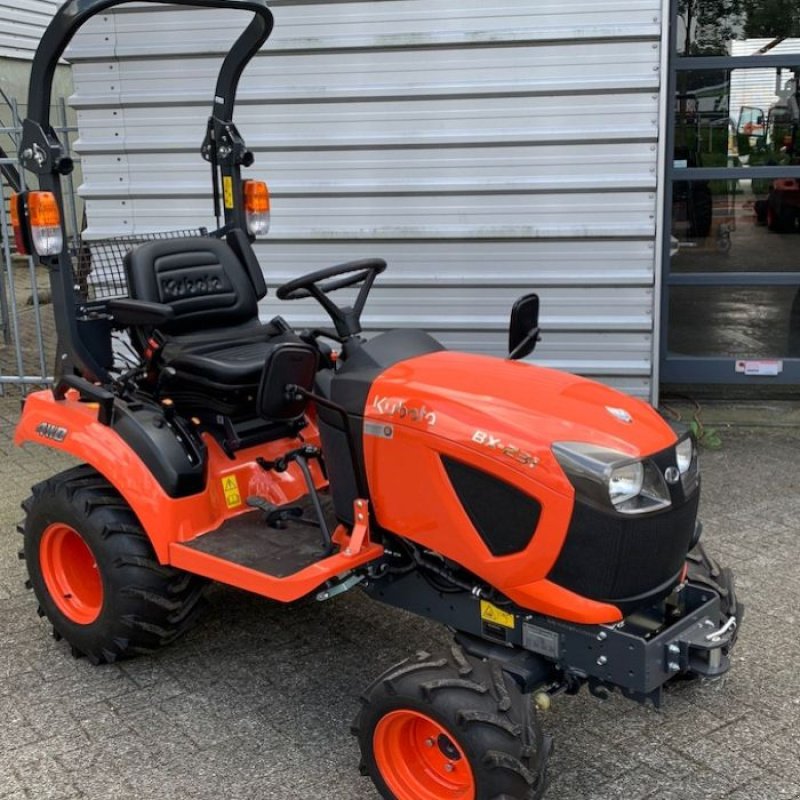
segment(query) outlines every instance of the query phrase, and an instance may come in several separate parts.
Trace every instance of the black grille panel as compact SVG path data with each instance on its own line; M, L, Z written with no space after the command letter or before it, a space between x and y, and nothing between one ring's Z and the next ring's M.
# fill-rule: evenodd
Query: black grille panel
M532 539L540 517L541 506L537 500L491 475L443 455L442 461L458 497L476 530L493 555L500 556L509 555L524 550Z
M548 576L550 580L583 596L617 604L655 591L679 572L685 559L694 530L700 492L696 492L682 504L656 514L629 517L599 510L581 502L576 502L565 544L556 563Z

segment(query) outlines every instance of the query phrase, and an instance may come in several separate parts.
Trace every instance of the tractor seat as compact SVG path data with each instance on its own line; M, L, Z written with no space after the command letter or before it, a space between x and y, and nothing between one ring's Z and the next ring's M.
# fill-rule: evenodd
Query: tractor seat
M264 279L249 242L241 231L233 231L226 241L203 236L151 241L138 246L125 257L125 265L131 298L169 305L174 313L172 319L157 328L164 342L161 353L162 389L176 403L210 410L229 416L252 416L255 397L267 355L281 342L300 341L285 325L274 322L263 324L258 320L258 300L266 294ZM133 332L134 344L141 354L146 351L148 334L136 328ZM163 367L171 368L169 374L163 372Z

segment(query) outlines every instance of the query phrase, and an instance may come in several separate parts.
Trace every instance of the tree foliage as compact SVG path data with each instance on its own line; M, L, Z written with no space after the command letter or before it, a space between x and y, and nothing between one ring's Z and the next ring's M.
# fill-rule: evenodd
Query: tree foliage
M678 0L678 18L682 24L678 48L681 55L729 55L729 42L734 39L764 38L775 39L800 37L800 3L796 0Z

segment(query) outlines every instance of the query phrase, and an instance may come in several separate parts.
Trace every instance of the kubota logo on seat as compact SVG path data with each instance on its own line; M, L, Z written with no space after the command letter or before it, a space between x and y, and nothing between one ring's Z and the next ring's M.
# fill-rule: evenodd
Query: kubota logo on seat
M436 413L427 409L424 405L418 407L407 405L405 401L397 398L379 397L375 397L373 401L373 408L381 415L396 417L401 420L406 419L412 422L424 422L431 426L436 424Z
M195 295L207 295L224 291L224 287L220 277L213 275L204 275L191 278L185 277L177 279L161 279L161 294L166 298L177 299Z

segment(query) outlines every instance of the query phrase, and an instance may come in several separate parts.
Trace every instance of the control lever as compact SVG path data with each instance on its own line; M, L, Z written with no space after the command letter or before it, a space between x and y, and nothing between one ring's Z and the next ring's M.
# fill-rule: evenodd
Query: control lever
M261 468L267 471L283 472L287 470L290 463L295 462L301 471L305 480L322 536L323 544L326 554L330 554L333 550L332 536L326 520L315 484L308 465L308 460L313 458L321 460L321 453L320 448L307 444L285 454L273 462L260 457L255 460ZM276 509L266 502L262 501L272 509Z

